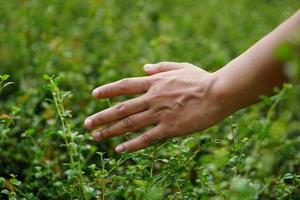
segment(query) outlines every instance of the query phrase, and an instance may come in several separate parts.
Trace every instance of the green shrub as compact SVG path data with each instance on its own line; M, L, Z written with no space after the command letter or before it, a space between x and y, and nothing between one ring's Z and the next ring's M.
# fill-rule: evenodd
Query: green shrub
M90 133L83 128L83 121L86 116L129 98L125 96L112 99L96 100L92 99L91 94L93 87L129 76L144 76L141 66L146 63L152 63L164 60L185 61L200 65L210 71L216 70L241 53L300 7L297 0L280 1L236 0L230 2L223 0L184 1L172 0L146 2L141 0L82 1L78 0L62 1L56 0L42 1L26 0L1 1L0 12L0 185L0 199L201 199L225 200L230 199L300 199L300 111L299 102L300 90L296 80L299 76L299 59L293 47L285 46L278 50L279 56L285 60L289 73L295 82L288 84L281 90L277 89L275 97L262 97L262 102L254 106L242 110L226 119L220 124L205 131L190 136L157 143L144 150L132 153L115 154L113 146L143 131L132 133L98 143L92 141Z

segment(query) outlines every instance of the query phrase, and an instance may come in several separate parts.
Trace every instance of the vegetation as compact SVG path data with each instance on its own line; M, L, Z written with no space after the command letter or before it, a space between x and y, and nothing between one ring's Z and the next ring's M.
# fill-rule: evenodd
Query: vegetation
M64 1L54 0L37 1L33 0L12 0L1 2L0 11L0 188L0 199L176 199L248 200L257 199L300 199L300 110L299 103L300 89L298 84L300 60L295 47L285 44L275 53L286 62L287 70L294 82L285 85L284 89L277 89L274 97L262 97L262 102L240 111L216 126L200 133L196 133L188 137L159 142L144 150L132 153L115 154L113 147L120 142L137 134L132 133L98 143L92 141L90 133L83 128L83 121L86 116L129 98L128 96L111 99L94 100L91 95L92 89L96 86L131 76L144 76L142 69L143 64L159 62L165 60L190 62L211 71L220 68L251 45L298 9L300 1L294 0L281 1L235 0L230 2L223 0L182 1L178 0L151 1L133 0L91 0L87 1L75 0Z

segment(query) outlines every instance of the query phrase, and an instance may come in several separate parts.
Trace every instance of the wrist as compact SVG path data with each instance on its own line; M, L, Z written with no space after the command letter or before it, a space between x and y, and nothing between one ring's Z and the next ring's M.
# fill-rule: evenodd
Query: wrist
M227 116L239 110L243 107L244 107L243 102L241 97L240 99L240 95L238 92L235 88L239 83L238 82L232 83L230 80L232 75L227 72L226 68L230 66L226 66L217 71L212 73L212 76L214 76L215 82L213 88L213 92L214 100L218 106L219 106L222 113Z

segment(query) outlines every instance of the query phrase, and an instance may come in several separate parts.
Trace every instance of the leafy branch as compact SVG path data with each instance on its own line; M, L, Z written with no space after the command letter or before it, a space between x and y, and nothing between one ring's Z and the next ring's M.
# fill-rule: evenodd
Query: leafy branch
M67 92L61 90L58 86L58 77L52 76L44 75L44 78L49 82L46 88L51 91L53 99L54 104L61 123L62 129L58 133L64 140L67 150L69 158L71 169L66 171L66 173L71 180L75 178L78 184L78 188L82 199L86 199L84 193L84 183L82 167L80 163L80 156L78 152L78 146L75 142L76 133L71 130L70 125L67 119L71 117L71 111L66 110L64 106L64 102L71 93L71 92L67 91Z

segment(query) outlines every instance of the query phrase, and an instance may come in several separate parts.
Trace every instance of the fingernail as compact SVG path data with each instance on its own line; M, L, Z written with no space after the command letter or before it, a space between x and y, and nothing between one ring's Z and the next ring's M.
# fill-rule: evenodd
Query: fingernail
M121 144L119 145L115 148L115 150L118 154L119 153L126 151L125 150L124 145Z
M91 119L87 118L84 123L84 126L89 129L91 129L93 125L93 123Z
M100 90L97 88L98 89L94 89L92 92L92 95L95 97L97 97Z
M144 67L145 70L149 70L153 69L153 65L150 64L146 64Z
M96 141L100 141L101 137L101 131L97 130L99 131L95 131L93 134L93 139Z

